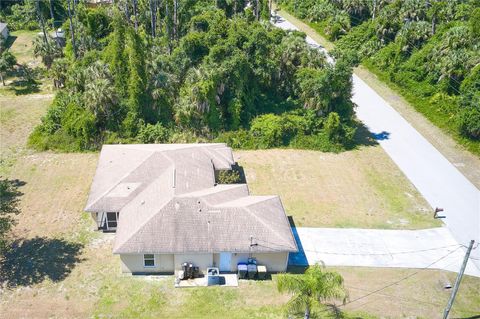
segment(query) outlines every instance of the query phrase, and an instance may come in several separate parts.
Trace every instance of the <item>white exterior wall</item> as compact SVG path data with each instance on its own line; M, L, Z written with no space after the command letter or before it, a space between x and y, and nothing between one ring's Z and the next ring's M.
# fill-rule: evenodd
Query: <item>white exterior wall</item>
M220 259L220 254L214 254L210 253L204 254L199 254L191 253L189 254L155 254L155 267L144 267L143 254L124 254L120 255L122 272L126 273L139 272L137 273L160 272L172 273L181 269L182 262L190 262L199 268L200 272L204 273L208 267L219 267ZM257 264L266 266L268 272L286 272L288 257L288 252L276 252L274 253L255 253L251 256L257 259ZM232 253L231 262L231 272L236 272L238 262L247 262L249 255L248 253Z
M252 257L257 259L257 264L266 266L268 272L285 272L287 268L288 256L289 252L276 252L274 253L253 253ZM248 261L249 253L233 253L231 260L231 271L236 272L238 263L242 262L246 263ZM215 258L214 258L217 268L219 264L219 254L215 254Z
M191 253L187 254L175 254L174 257L174 266L175 270L181 270L181 265L185 262L189 262L194 264L194 266L199 267L200 272L205 272L208 267L212 267L213 265L213 255L212 253L200 254Z
M155 254L155 267L144 267L144 263L143 254L120 254L121 265L122 273L128 273L137 272L142 273L157 272L174 273L174 254Z

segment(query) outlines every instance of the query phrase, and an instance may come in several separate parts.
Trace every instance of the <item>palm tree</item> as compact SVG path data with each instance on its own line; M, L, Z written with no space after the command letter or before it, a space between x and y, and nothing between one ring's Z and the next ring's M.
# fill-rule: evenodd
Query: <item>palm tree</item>
M49 70L53 62L56 58L61 57L62 53L61 49L54 44L50 42L53 42L47 38L47 43L40 37L36 37L33 42L33 52L35 57L41 57L42 61Z
M293 295L287 306L290 311L304 311L304 318L309 319L311 314L312 306L317 303L321 303L329 299L336 298L343 299L344 304L347 297L347 293L343 285L343 279L341 275L335 272L324 271L320 265L317 264L308 268L305 273L301 275L283 274L278 276L277 287L280 292L289 292Z

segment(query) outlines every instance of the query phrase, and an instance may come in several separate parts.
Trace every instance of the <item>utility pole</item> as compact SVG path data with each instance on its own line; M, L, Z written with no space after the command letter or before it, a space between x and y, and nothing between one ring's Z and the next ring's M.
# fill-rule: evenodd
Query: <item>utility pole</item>
M448 302L447 306L444 311L444 314L443 319L447 319L452 306L453 306L454 300L458 291L460 283L464 273L470 254L475 241L471 240L463 261L461 268L457 276L452 293Z

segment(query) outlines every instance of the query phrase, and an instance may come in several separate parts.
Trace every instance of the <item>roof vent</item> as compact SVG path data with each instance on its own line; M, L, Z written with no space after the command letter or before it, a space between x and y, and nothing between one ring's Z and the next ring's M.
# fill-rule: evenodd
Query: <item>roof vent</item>
M176 186L176 170L174 167L173 171L172 186L174 189Z
M142 200L141 203L141 205L144 205L145 204L145 200Z

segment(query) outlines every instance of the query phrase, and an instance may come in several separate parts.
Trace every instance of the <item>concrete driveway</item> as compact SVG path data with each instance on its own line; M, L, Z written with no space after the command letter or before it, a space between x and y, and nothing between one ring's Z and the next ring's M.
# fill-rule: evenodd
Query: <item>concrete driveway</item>
M464 255L462 248L452 236L446 227L421 230L388 230L366 229L318 228L310 228L298 227L293 229L300 252L289 255L289 265L296 266L312 265L316 263L323 263L328 266L354 266L377 267L420 268L440 269L457 272L460 268ZM480 272L473 263L468 263L465 274L480 277Z
M467 246L472 238L478 244L480 240L480 191L451 163L432 145L419 133L394 109L370 87L354 73L353 78L353 101L357 105L356 112L357 117L365 124L381 146L428 202L432 208L432 217L434 207L444 208L441 215L446 216L443 220L458 243ZM288 30L298 30L297 26L282 18L274 23L277 27ZM480 270L480 249L475 249L472 253L473 261ZM327 51L311 38L307 36L306 41L311 45L325 52Z

